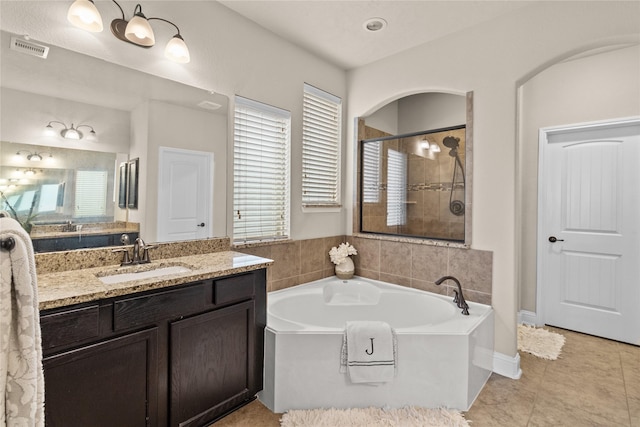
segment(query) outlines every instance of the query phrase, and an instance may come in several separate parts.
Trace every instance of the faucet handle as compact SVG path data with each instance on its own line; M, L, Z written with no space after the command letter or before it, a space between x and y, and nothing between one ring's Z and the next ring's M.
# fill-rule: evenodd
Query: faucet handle
M131 264L132 262L129 256L129 253L128 248L120 248L112 250L113 253L119 252L123 252L123 258L121 262L121 266L123 266Z
M158 246L154 245L145 245L143 248L143 253L142 258L140 261L140 263L151 263L148 251L151 249L154 249Z

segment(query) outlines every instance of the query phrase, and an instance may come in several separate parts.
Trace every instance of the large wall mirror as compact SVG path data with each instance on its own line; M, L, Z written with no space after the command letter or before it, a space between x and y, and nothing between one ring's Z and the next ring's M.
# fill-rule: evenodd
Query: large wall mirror
M373 234L445 241L470 245L471 171L472 165L470 159L472 135L472 94L462 96L440 93L425 93L405 97L387 105L366 118L359 119L358 126L359 144L358 195L356 227L359 233Z
M56 244L46 245L36 251L73 249L79 247L120 244L112 239L97 238L90 244L89 235L114 234L123 230L142 231L147 224L145 240L154 241L157 210L154 204L145 202L157 194L157 151L160 146L175 147L215 152L221 159L226 157L228 100L226 96L154 76L51 45L47 57L42 58L11 48L16 36L3 31L1 35L0 66L1 121L0 136L0 209L15 212L23 223L34 232L31 239L41 238L43 233ZM138 177L137 199L135 205L120 192L129 188L120 181L128 177L122 166L128 167L135 158ZM226 179L218 179L212 191L215 195L214 203L224 212ZM82 139L67 139L60 132L72 127L82 132ZM226 219L218 215L217 220L221 225L211 230L211 238L226 226ZM61 244L68 239L83 240L82 246ZM216 170L220 177L226 177L226 169ZM185 126L177 139L174 129Z

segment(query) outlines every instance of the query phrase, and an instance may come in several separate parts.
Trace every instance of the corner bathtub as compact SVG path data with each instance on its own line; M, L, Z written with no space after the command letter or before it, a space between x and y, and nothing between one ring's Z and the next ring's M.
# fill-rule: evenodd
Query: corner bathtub
M494 321L494 313L490 306L469 302L469 316L463 316L450 297L373 280L358 278L347 280L331 277L284 290L269 293L265 337L265 357L264 388L258 397L268 408L277 413L295 409L375 407L401 407L409 405L434 408L445 407L467 411L492 373ZM376 320L388 322L396 330L398 346L396 377L392 381L381 385L351 384L347 373L340 373L340 356L345 323L349 320Z

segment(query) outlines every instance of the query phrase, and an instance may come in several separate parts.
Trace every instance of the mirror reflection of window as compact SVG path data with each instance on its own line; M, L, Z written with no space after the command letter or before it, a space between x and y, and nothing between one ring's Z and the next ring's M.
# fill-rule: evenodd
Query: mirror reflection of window
M388 149L387 174L387 226L400 226L405 225L407 216L406 207L407 175L407 155L392 149Z
M40 193L40 198L38 204L38 212L52 212L56 210L58 199L58 191L60 187L59 184L45 184L41 186Z
M381 168L380 164L381 156L381 141L373 141L363 144L363 203L379 203L380 199L380 172Z
M75 209L74 217L98 216L106 214L107 187L108 179L108 172L103 170L78 170L76 176Z
M16 208L15 207L16 212L25 212L29 211L32 205L36 192L35 190L28 190L30 191L25 191L19 199Z

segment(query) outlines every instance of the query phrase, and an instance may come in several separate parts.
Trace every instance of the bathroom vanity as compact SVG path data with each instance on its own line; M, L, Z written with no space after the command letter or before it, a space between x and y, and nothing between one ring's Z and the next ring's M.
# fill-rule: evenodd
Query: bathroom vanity
M262 389L264 328L266 324L266 267L272 261L229 251L176 259L195 267L188 273L106 285L97 280L104 269L89 269L39 276L43 362L45 377L45 414L47 427L100 426L206 426L233 410L253 400L257 392ZM76 295L64 280L79 282L84 277L92 286L78 286Z

